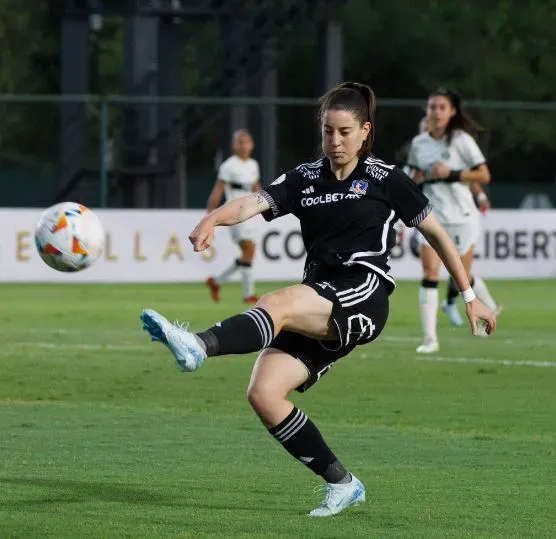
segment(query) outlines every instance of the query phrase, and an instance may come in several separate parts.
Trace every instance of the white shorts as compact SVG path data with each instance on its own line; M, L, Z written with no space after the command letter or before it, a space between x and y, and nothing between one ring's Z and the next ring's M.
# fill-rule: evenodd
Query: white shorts
M255 228L252 223L245 222L230 226L230 232L232 239L236 244L242 241L253 241L255 237Z
M471 247L476 245L479 239L480 230L479 225L479 218L478 216L467 222L458 224L447 224L441 223L454 243L460 256L465 255ZM423 235L419 231L417 234L418 242L420 246L429 246L429 244Z

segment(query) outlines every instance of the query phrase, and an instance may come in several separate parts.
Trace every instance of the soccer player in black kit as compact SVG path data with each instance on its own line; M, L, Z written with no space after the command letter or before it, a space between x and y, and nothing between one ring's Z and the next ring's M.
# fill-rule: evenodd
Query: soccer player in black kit
M376 103L374 94L368 86L356 83L344 83L328 91L320 100L320 124L324 157L313 163L303 164L282 175L261 191L232 201L208 214L189 236L196 252L210 247L216 226L231 226L259 214L269 221L291 212L299 218L307 255L303 282L264 295L253 309L219 322L204 332L192 333L149 308L141 313L144 328L155 341L160 341L170 349L182 371L197 370L207 357L249 353L261 350L253 369L247 395L250 404L270 433L290 454L324 479L326 495L320 506L310 512L311 516L328 517L365 500L365 489L360 480L348 471L325 442L315 424L286 398L292 390L306 391L331 369L334 362L347 355L357 346L371 342L379 336L387 320L389 305L388 297L395 287L394 279L389 274L388 257L395 242L394 224L399 218L408 226L418 228L436 250L462 293L473 334L477 332L478 319L486 322L488 334L495 330L496 321L493 313L475 297L454 244L430 211L429 202L416 185L399 169L371 156Z

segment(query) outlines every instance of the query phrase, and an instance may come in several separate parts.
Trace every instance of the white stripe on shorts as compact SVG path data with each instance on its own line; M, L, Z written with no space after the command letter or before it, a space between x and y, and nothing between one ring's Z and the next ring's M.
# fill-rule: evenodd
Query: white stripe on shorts
M378 277L374 274L369 274L368 278L364 284L365 284L364 288L360 287L348 295L343 297L339 297L340 302L342 306L350 306L360 302L368 298L376 289L379 285L379 281Z
M339 292L337 294L338 297L355 292L357 292L366 287L370 282L372 278L372 274L370 273L369 273L365 282L354 289L354 288L347 289Z
M374 285L366 291L365 295L356 298L352 301L350 301L346 303L343 302L341 303L343 307L348 307L364 301L370 297L378 287L380 283L379 282L378 278L375 278L374 283Z

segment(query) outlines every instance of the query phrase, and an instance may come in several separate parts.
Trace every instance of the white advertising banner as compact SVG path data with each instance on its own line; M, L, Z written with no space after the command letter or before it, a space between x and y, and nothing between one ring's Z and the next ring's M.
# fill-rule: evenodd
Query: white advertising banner
M35 249L33 236L35 224L42 212L38 209L0 209L0 282L197 282L224 269L240 254L226 227L218 228L213 248L204 253L194 253L187 237L204 213L200 210L95 210L104 225L107 237L104 255L96 264L82 272L69 274L59 273L44 264ZM477 273L486 278L543 278L556 277L556 211L516 210L492 210L482 221L483 229L476 256ZM291 215L267 224L260 216L255 218L257 229L257 251L253 274L257 280L301 280L305 255L297 219ZM419 260L411 254L408 247L411 230L407 230L402 244L393 249L391 260L392 274L396 279L419 279L421 275Z

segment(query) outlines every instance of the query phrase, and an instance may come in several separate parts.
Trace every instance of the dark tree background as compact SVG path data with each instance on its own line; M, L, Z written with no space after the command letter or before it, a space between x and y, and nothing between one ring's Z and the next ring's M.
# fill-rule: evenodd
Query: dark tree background
M427 0L350 0L337 15L344 25L345 53L345 78L370 83L380 98L409 98L425 100L427 93L439 85L449 85L460 91L466 100L524 101L556 102L556 1L494 0L487 2ZM0 93L57 93L59 89L59 22L63 14L63 0L1 0L0 9ZM481 141L497 182L541 181L554 183L556 168L556 111L481 109L469 110L485 128ZM15 105L0 102L0 158L2 164L39 162L53 159L56 154L57 110L55 105ZM307 34L293 45L280 62L279 75L280 95L309 97L315 95L315 37ZM419 107L397 108L380 107L377 120L376 154L388 160L403 161L403 146L415 133L422 111ZM280 110L280 166L289 167L302 156L315 152L314 109ZM95 90L104 93L121 93L122 47L122 25L119 19L106 20L99 44L99 74L95 81ZM215 49L218 35L211 26L204 31L190 32L184 56L184 77L186 90L193 94L200 77L211 77L210 66L203 58L202 50ZM304 132L308 143L300 148Z

